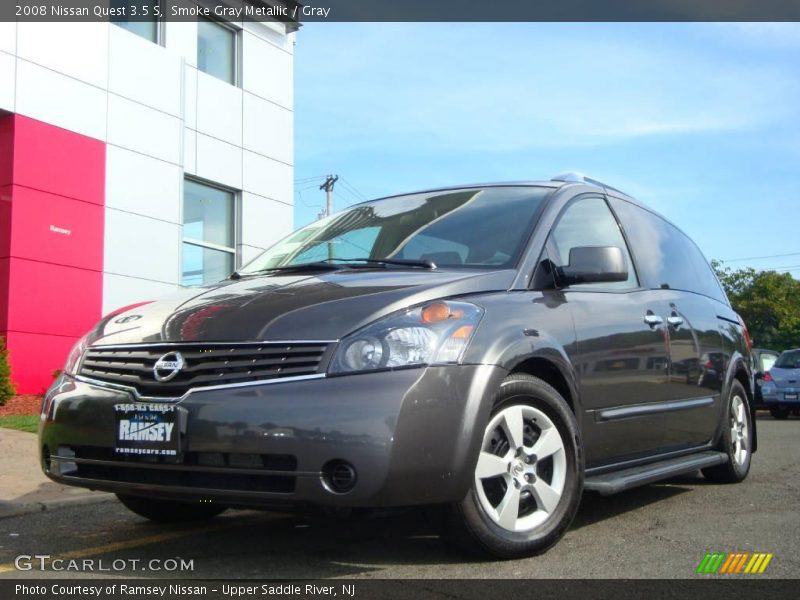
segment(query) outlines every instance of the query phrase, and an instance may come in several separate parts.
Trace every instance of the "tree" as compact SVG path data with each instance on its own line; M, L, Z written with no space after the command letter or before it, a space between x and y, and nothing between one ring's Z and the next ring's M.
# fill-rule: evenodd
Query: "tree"
M733 269L723 266L721 262L714 260L712 265L734 308L744 319L755 345L780 351L787 349L800 347L800 282L787 273L779 273L775 271L758 271L751 268Z
M0 406L4 405L9 399L15 395L16 390L11 380L10 365L8 359L8 351L6 347L4 338L0 337Z

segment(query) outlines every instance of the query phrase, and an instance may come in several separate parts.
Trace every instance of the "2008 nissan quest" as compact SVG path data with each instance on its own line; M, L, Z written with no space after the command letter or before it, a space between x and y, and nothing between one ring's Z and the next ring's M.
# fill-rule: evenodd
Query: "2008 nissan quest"
M209 518L229 507L371 507L441 505L445 532L461 547L504 558L536 554L555 544L571 523L584 489L609 494L698 469L713 482L735 483L745 479L756 443L749 336L697 246L668 221L617 190L575 173L544 182L461 186L367 201L298 230L219 284L186 290L161 301L131 306L107 316L77 344L43 402L39 439L43 470L57 482L113 492L135 513L157 521Z

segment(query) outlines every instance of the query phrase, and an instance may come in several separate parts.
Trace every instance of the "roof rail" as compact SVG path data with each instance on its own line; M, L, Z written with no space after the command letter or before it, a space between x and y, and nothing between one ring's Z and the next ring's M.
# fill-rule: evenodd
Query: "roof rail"
M556 181L572 183L583 183L606 189L615 191L624 194L621 190L597 180L587 177L582 173L574 171L566 171L558 174L551 178L551 181Z

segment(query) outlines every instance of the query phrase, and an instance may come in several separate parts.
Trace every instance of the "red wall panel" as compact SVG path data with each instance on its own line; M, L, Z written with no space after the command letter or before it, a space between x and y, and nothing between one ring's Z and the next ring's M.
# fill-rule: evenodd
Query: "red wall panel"
M43 393L53 381L53 372L63 369L65 359L77 338L28 333L8 332L8 339L12 376L17 388L17 392L35 394Z
M14 160L13 183L35 189L103 205L105 181L105 146L103 142L25 117L15 115L14 138Z
M9 268L10 258L0 258L0 337L4 337L5 333L8 328L8 304L9 296L8 292Z
M53 370L61 368L70 348L101 316L104 217L105 145L99 141L19 115L0 120L0 181L4 177L12 183L1 189L7 199L0 211L0 330L7 332L13 376L19 393L39 393L51 384ZM3 247L8 258L2 259Z
M102 274L89 270L15 258L11 258L10 266L9 285L11 292L8 304L8 329L12 331L67 336L80 336L86 333L101 316L102 304Z
M5 186L0 186L0 258L2 258L10 256L11 224L12 215L11 208L11 197L13 186L9 185ZM0 279L0 295L6 288L2 287L2 282Z
M5 115L0 117L0 186L4 186L10 184L13 179L14 133L15 115Z
M103 266L103 237L104 207L94 204L14 185L11 233L11 256L101 271Z

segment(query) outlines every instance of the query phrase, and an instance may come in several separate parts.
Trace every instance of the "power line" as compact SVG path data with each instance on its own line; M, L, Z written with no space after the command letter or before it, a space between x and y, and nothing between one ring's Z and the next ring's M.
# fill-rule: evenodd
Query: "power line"
M344 186L351 190L353 194L357 197L361 199L361 201L366 201L367 197L363 194L352 184L346 179L342 178L341 180Z
M294 180L294 183L303 183L314 180L318 180L323 178L326 176L324 175L317 175L319 176L314 176L297 179Z
M721 261L727 263L730 262L737 262L753 260L760 260L767 259L788 257L795 256L800 256L800 252L792 253L771 255L765 256L749 257L730 259L724 259Z

